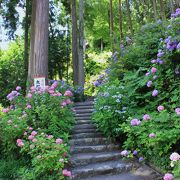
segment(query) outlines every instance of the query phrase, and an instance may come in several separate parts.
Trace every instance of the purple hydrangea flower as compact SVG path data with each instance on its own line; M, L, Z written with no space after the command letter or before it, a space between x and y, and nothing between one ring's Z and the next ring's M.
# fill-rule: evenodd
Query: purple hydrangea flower
M153 138L157 136L156 135L155 133L150 133L149 136L149 138Z
M152 81L148 81L147 83L147 87L151 87L152 85Z
M135 151L134 149L133 154L135 157L138 153L138 151L136 150Z
M179 68L178 67L175 69L175 73L176 75L180 74Z
M157 60L153 59L154 60L151 60L152 65L153 64L157 63Z
M148 72L147 71L146 76L149 76L150 74L150 72Z
M147 114L146 113L143 117L143 121L144 119L146 121L151 119L149 115Z
M180 115L180 108L176 108L175 111L177 115Z
M158 90L154 90L152 93L153 98L154 97L158 95Z
M132 119L134 120L131 120L130 124L131 122L131 126L139 126L141 123L141 121L137 119Z
M164 54L165 53L161 50L159 50L157 56L159 58L163 56Z
M143 159L145 158L141 157L139 158L139 162L141 162L145 160Z
M97 82L96 80L94 83L94 86L98 86L99 84L98 80Z
M157 75L155 75L154 74L153 79L157 79Z
M180 41L176 47L176 49L180 50Z
M126 157L127 155L128 157L129 153L127 150L123 150L121 153L121 155Z

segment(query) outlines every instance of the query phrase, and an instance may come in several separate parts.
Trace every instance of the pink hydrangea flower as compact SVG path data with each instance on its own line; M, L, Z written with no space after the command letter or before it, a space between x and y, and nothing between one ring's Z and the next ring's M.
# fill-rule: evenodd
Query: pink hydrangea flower
M149 136L149 138L153 138L157 136L156 135L155 133L150 133Z
M31 99L32 98L32 94L30 93L28 93L27 96L27 98Z
M31 140L33 141L31 142L37 142L37 139L35 138Z
M35 136L32 135L28 136L29 141L30 140L33 140L35 138L33 137Z
M32 131L31 134L32 136L36 136L38 133L36 131Z
M71 101L72 100L69 99L65 100L65 101L67 105L72 103L71 102Z
M159 112L164 110L164 106L160 105L160 107L159 105L157 109Z
M24 145L24 143L23 142L19 142L17 145L20 147L23 147Z
M171 154L170 157L171 161L176 161L180 160L180 155L177 153L175 152Z
M158 90L154 90L152 93L153 98L154 97L158 95Z
M29 103L26 107L27 109L31 109L32 107Z
M177 115L180 115L180 108L176 108L175 111Z
M7 108L3 108L2 111L4 113L8 113L9 111L9 109Z
M37 89L33 86L30 88L31 92L35 92L36 90Z
M22 147L24 146L24 144L22 140L21 139L17 139L16 142L17 142L17 146Z
M24 132L24 136L28 135L27 134L27 132Z
M146 121L151 119L149 115L147 114L146 113L143 117L143 121L144 119Z
M129 153L127 150L123 150L121 153L121 155L126 157L127 155L128 157Z
M62 172L64 176L70 177L71 176L71 172L66 169L64 170L62 171L64 172Z
M52 139L54 137L51 135L47 135L47 139Z
M72 97L73 95L73 93L69 90L67 90L64 94L64 96Z
M55 93L54 90L49 90L49 92L48 90L49 94L54 94Z
M65 101L64 100L61 104L62 107L65 107L67 105Z
M34 129L31 127L27 127L27 130L31 130L30 131Z
M56 139L56 144L60 144L63 143L63 140L59 138L60 139Z
M22 89L20 88L22 87L18 86L16 87L16 91L18 91Z
M61 96L63 95L59 92L57 92L57 96Z
M152 73L156 73L157 71L157 69L153 67L152 67L151 71Z
M163 179L166 180L173 180L173 175L169 173L165 174L165 175Z
M141 123L141 121L137 119L133 119L132 121L131 119L131 125L134 126L139 126Z

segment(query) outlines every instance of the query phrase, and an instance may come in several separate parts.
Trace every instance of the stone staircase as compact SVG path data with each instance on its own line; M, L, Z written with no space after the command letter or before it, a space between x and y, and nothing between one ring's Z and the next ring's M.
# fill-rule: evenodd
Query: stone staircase
M91 121L91 115L93 111L93 101L86 101L88 102L76 103L74 108L75 112L76 124L74 127L72 134L72 139L70 140L71 152L71 156L70 160L72 175L71 179L74 180L158 180L163 179L157 173L145 165L141 165L134 161L125 161L122 157L120 153L120 148L118 144L112 142L110 139L104 138L102 134L97 130L95 125Z

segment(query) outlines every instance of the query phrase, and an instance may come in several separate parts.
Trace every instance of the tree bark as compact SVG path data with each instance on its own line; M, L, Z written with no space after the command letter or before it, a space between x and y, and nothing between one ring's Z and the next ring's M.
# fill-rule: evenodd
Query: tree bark
M79 66L78 70L79 82L79 86L84 87L85 80L84 65L84 0L79 0Z
M76 0L71 0L71 9L72 25L72 54L73 70L73 82L74 86L77 86L78 84L78 65L79 67L78 58L78 44L77 37L78 39L77 30L77 20L76 5Z
M133 28L132 24L131 13L130 9L129 0L126 0L127 14L129 23L129 27L131 34L132 36L133 34Z
M123 29L122 16L122 4L121 0L119 0L119 24L120 34L120 38L123 39Z
M157 9L156 3L157 4L156 0L152 0L153 5L154 17L156 21L158 20Z
M48 78L48 33L49 13L49 0L40 0L42 1L37 0L33 0L32 13L31 32L31 44L30 49L31 47L29 64L28 79L30 80L30 84L34 83L33 82L33 78L36 77L43 77Z
M175 9L174 5L174 1L172 0L170 0L170 5L171 13L174 13Z
M110 5L110 35L112 47L113 52L114 50L114 28L113 15L113 7L112 0L109 1Z
M25 35L24 44L24 61L25 73L25 77L27 80L28 72L28 59L29 43L28 39L29 31L29 0L26 0L26 6L25 21L25 33L24 37Z
M164 1L163 0L159 0L160 4L160 7L161 17L163 21L167 19L166 18L164 6Z

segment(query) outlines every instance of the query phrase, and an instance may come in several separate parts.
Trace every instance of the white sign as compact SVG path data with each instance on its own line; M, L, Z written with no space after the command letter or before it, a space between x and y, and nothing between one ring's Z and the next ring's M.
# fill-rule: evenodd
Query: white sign
M34 85L36 89L43 88L45 88L45 77L35 77L34 80Z

